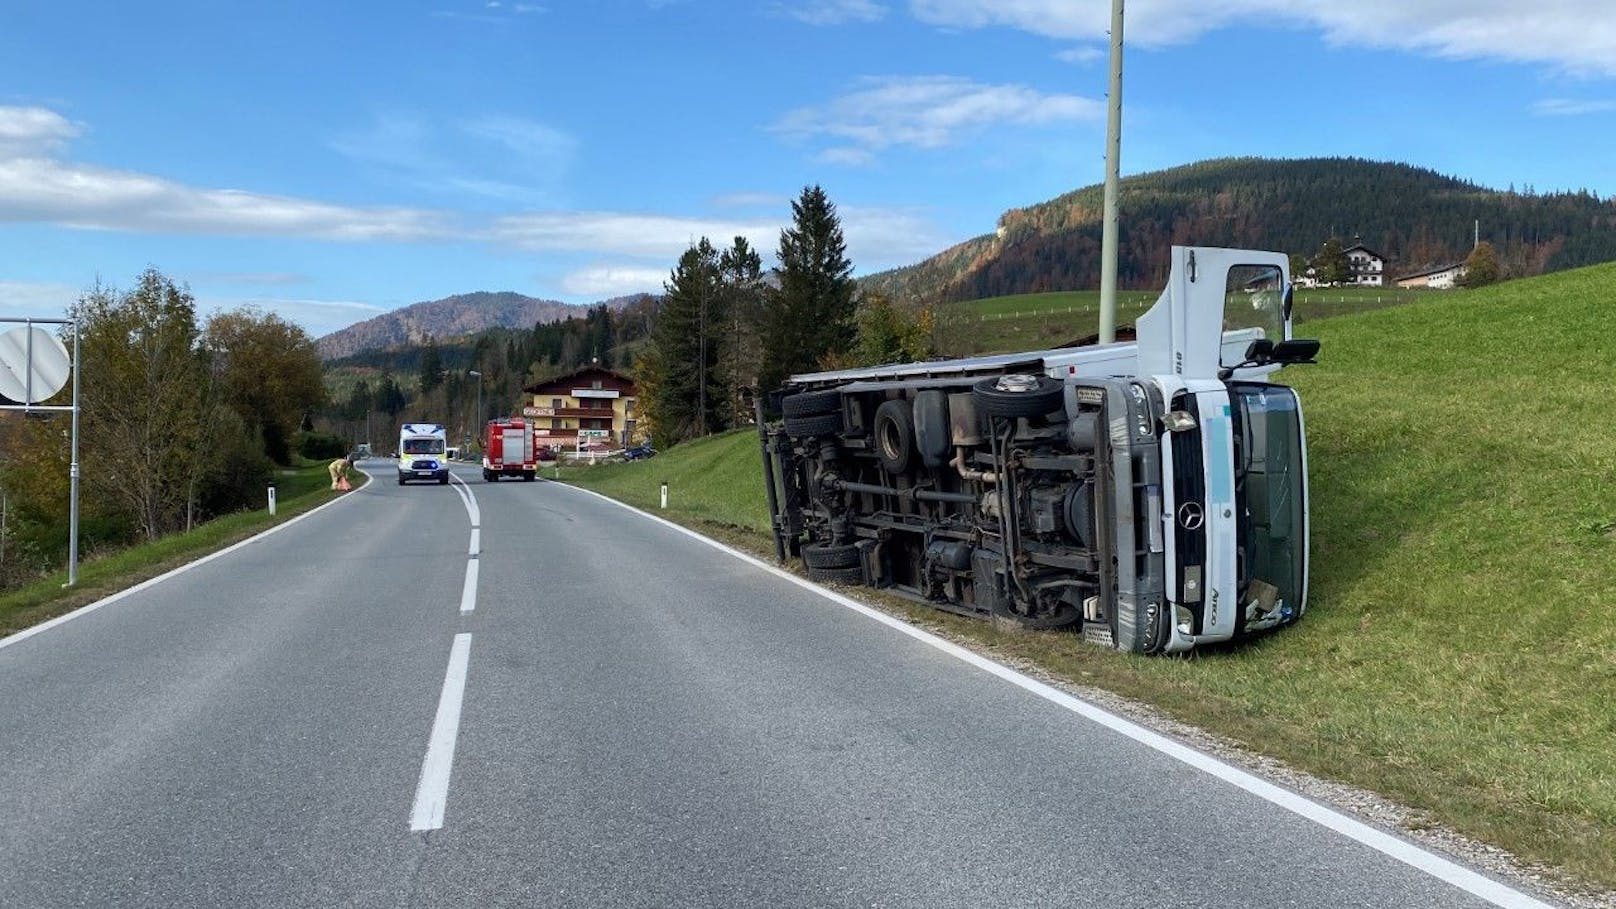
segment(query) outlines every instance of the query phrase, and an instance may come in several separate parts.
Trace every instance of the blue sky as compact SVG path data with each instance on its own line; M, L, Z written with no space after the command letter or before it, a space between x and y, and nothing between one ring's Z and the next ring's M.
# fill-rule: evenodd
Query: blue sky
M659 286L683 247L704 233L721 245L740 232L771 257L791 200L806 184L822 184L840 209L858 272L906 264L993 228L998 214L1102 179L1108 0L528 0L436 0L359 3L60 2L0 9L0 316L54 316L95 280L126 287L148 264L189 285L205 311L251 303L287 316L317 336L409 303L472 290L508 290L579 303ZM1122 169L1127 175L1219 156L1352 156L1410 162L1492 187L1616 190L1616 19L1609 0L1129 0Z

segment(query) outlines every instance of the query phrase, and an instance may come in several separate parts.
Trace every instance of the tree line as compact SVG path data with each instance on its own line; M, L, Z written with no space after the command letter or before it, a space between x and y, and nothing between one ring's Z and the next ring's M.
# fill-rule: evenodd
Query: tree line
M1473 233L1479 220L1481 238L1491 244L1502 277L1517 277L1616 259L1616 203L1585 190L1541 193L1530 187L1497 191L1410 165L1337 158L1286 161L1244 158L1204 162L1124 179L1120 201L1119 283L1125 288L1156 289L1166 277L1169 247L1175 244L1267 249L1310 255L1328 238L1357 235L1399 274L1464 261L1475 245ZM902 298L939 302L1098 286L1103 188L1093 185L1026 208L1005 212L995 234L965 242L921 264L867 277L864 286Z
M922 307L897 307L886 295L859 291L838 213L822 187L807 186L792 204L792 224L781 231L773 268L764 272L761 254L739 235L723 250L703 236L685 251L671 271L655 309L647 343L632 364L643 419L656 443L665 445L743 425L752 418L754 397L779 387L790 374L922 358L932 354L932 312Z
M74 305L71 315L79 326L81 542L86 552L153 539L225 513L261 506L275 467L291 465L308 416L326 402L322 368L312 340L300 327L251 307L219 312L199 322L193 295L157 270L148 268L126 292L97 284ZM67 416L27 419L12 411L0 423L0 492L4 498L5 527L0 536L0 583L20 581L60 563L67 548L70 451ZM71 403L66 390L50 403Z

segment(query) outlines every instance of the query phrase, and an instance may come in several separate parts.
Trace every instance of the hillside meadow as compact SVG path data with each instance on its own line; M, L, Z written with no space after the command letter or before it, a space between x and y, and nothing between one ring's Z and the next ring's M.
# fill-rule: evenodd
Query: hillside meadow
M1057 676L1132 697L1303 770L1384 793L1441 824L1597 887L1616 888L1616 511L1616 424L1605 405L1616 366L1616 263L1464 292L1420 295L1406 305L1309 322L1305 332L1324 342L1319 365L1286 371L1305 400L1312 490L1313 556L1309 612L1300 624L1245 646L1179 659L1144 659L1102 651L1063 634L1017 634L917 607L891 606L1002 658L1029 662ZM654 509L660 482L671 485L669 516L767 551L767 526L755 432L741 431L680 446L650 461L584 469L566 478L639 506Z

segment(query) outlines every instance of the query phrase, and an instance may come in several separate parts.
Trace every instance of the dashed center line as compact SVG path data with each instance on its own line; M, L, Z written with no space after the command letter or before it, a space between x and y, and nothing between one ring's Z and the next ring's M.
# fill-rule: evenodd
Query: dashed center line
M411 831L426 831L441 828L443 824L469 662L469 653L472 635L467 632L455 636L427 752L423 761L410 821Z

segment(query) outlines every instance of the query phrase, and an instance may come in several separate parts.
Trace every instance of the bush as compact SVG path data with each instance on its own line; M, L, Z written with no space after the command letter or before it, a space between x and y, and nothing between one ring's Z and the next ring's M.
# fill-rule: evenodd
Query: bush
M344 439L334 434L317 432L305 432L300 434L298 441L298 453L303 457L310 460L329 460L348 455L348 446Z

